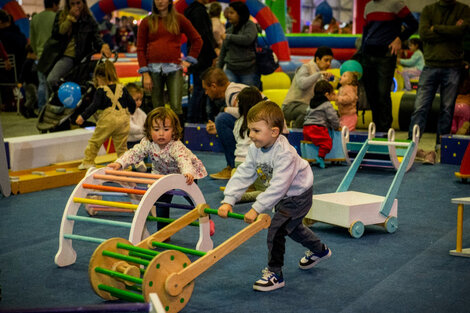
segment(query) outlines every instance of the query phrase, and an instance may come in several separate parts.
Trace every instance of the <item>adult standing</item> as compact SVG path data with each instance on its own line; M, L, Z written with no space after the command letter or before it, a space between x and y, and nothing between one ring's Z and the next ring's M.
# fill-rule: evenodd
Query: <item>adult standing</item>
M230 81L247 85L252 86L260 87L260 76L257 72L255 48L254 45L257 39L258 29L256 24L249 20L250 15L249 10L245 3L238 1L229 3L229 8L227 12L229 21L231 25L222 37L224 39L218 60L217 67L223 68Z
M302 128L309 105L310 101L314 95L314 87L317 81L324 79L330 79L333 74L326 71L330 66L333 59L333 53L330 47L323 46L318 48L313 59L309 62L302 65L297 69L288 92L282 104L282 108L287 124L294 128Z
M441 0L424 7L421 14L419 28L420 38L423 42L425 65L419 79L417 94L409 128L409 137L412 133L412 129L415 124L419 126L422 134L425 128L427 117L436 93L440 87L440 109L436 134L436 150L440 150L440 136L451 132L455 101L457 97L460 73L463 63L464 52L463 45L463 39L468 30L470 23L470 7L454 0ZM436 153L432 151L426 154L427 163L434 163Z
M60 0L44 0L45 10L33 16L31 20L30 29L30 43L33 50L39 60L43 52L46 41L50 38L52 31L56 14L59 8ZM39 112L45 104L48 98L48 91L45 73L37 71L38 81L37 98L38 108Z
M214 38L211 20L205 6L210 0L194 0L185 11L184 14L196 29L203 40L202 48L197 60L197 64L190 66L189 71L193 76L193 91L188 104L188 111L187 113L188 121L192 123L201 123L205 118L205 114L202 113L206 108L206 99L200 76L208 68L212 65L217 56L215 49L217 48L217 44Z
M201 37L188 19L175 11L172 0L153 0L152 13L141 21L138 31L137 40L137 55L140 68L138 72L142 74L142 84L145 90L151 91L152 101L154 107L160 107L165 105L164 94L164 88L166 84L168 92L170 107L179 117L184 126L181 103L183 87L183 69L187 69L191 64L195 64L203 43ZM185 34L189 41L191 46L187 58L181 59L181 40L182 34Z
M48 43L54 42L56 44L45 44L43 52L38 64L38 70L47 75L47 81L49 92L57 89L60 79L70 72L74 66L80 63L84 57L91 57L90 54L96 51L100 51L107 57L111 57L111 51L108 45L104 43L100 36L98 29L98 25L91 13L85 0L65 0L65 5L63 10L58 11L55 18L50 41Z
M402 46L402 41L407 40L418 28L418 23L406 5L402 1L394 0L372 0L367 3L365 9L364 14L365 24L363 29L362 44L360 51L362 56L363 75L362 79L364 83L367 99L372 111L372 115L377 131L388 131L392 124L392 104L390 92L396 65L397 54Z

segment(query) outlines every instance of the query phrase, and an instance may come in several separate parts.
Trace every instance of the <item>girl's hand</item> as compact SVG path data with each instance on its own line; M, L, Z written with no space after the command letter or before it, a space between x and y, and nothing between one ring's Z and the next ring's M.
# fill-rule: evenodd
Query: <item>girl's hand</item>
M84 120L82 116L80 114L76 119L75 123L78 125L82 125L84 122Z
M115 170L118 170L122 168L120 167L122 167L120 163L114 162L109 164L106 166Z
M258 215L258 214L253 208L244 215L244 221L249 224L253 223L256 219Z
M189 186L190 185L194 182L194 176L191 174L187 173L183 175L186 177L186 182Z
M142 74L142 84L145 90L147 91L151 91L153 86L152 80L150 74L147 72Z
M217 134L217 132L215 124L213 121L209 120L207 124L206 125L206 130L209 134L213 134L213 135Z
M228 214L232 212L232 206L230 204L224 203L218 209L218 215L223 218L227 218Z
M101 48L101 54L105 55L106 58L110 58L112 55L112 53L108 44L103 44Z

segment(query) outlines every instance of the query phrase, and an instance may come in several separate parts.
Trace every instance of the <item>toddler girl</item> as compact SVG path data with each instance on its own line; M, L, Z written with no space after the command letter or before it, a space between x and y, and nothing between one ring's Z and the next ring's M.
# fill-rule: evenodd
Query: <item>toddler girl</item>
M314 96L310 102L310 108L308 109L303 128L304 140L310 141L315 145L319 147L317 162L320 168L325 168L324 159L325 155L330 152L332 145L332 139L329 134L329 129L339 129L339 119L335 110L330 101L335 98L334 90L331 84L324 80L322 80L317 82L314 88Z
M354 131L356 127L357 122L357 118L358 82L358 76L356 72L347 71L342 74L339 82L341 86L336 97L333 97L336 101L340 117L340 127L344 126L348 127L349 131Z
M136 108L135 113L131 115L130 120L130 128L127 143L127 148L129 149L140 142L145 136L144 126L147 116L145 112L140 108L142 103L143 97L143 89L135 83L127 83L126 88L134 100L136 104ZM135 165L135 169L140 172L146 172L147 170L144 160Z
M403 66L403 69L399 72L402 76L404 80L405 90L409 91L412 90L410 80L412 77L416 77L420 75L424 67L425 62L424 60L424 56L422 52L422 41L417 38L411 38L409 41L409 50L413 53L410 59L399 59L399 64Z
M122 155L127 149L126 144L130 126L130 114L134 113L136 106L135 102L128 92L122 85L118 83L118 77L114 65L111 61L107 60L98 64L94 73L94 83L97 88L92 102L76 120L76 124L81 125L99 109L103 110L97 122L95 130L88 143L85 153L85 157L78 169L87 169L95 165L94 161L101 146L105 140L111 137L118 157Z
M108 167L118 170L140 162L148 155L152 162L152 173L164 175L179 173L183 174L186 178L186 183L189 185L193 183L195 179L199 179L208 175L203 164L180 140L182 136L182 128L179 120L176 114L170 109L163 107L158 107L150 112L147 117L145 124L145 132L146 136L136 145L113 163L109 164ZM157 206L157 217L169 218L169 207ZM172 195L165 194L157 200L160 202L171 203ZM167 224L159 222L157 224L158 229L162 228Z

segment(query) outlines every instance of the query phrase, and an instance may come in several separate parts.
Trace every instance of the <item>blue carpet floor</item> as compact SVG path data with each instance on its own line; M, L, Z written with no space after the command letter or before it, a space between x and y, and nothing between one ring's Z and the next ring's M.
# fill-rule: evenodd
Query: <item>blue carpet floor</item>
M405 176L398 194L398 215L399 227L395 234L389 234L380 226L367 226L362 238L353 240L346 229L320 223L315 224L312 228L333 251L332 257L311 270L303 271L296 266L305 249L287 238L284 274L287 286L274 292L264 293L252 291L252 285L266 265L266 230L262 231L196 278L194 291L189 302L181 312L421 312L468 312L470 307L470 259L450 256L448 251L455 248L457 206L449 202L452 198L470 196L470 185L459 182L453 175L459 166L440 164L428 166L417 163ZM0 278L1 294L0 309L78 306L106 303L92 291L88 279L88 262L97 245L81 242L73 243L78 255L76 264L62 268L56 266L53 259L58 247L58 235L63 209L74 186L0 198ZM358 172L350 189L384 196L394 177L394 170L364 169ZM314 167L314 194L334 192L347 171L347 166L331 166L322 170ZM212 237L216 246L246 226L243 221L213 217L217 233ZM226 183L206 178L199 181L199 186L211 208L217 208L224 195L218 188ZM197 230L189 227L172 237L171 243L194 248L198 234ZM198 152L198 155L212 174L225 166L222 154ZM470 220L468 211L464 220L464 247L470 246ZM90 234L108 234L109 228L102 226L86 225ZM245 213L250 207L250 203L235 206L235 213ZM181 215L181 211L172 210L172 218ZM127 237L127 232L112 233L116 236ZM131 221L129 217L122 216L123 220Z

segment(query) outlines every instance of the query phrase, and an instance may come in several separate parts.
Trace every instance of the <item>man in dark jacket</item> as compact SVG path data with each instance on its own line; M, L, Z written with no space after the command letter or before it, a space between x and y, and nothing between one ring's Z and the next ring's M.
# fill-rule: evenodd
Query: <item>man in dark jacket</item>
M463 47L463 38L469 30L470 22L470 7L454 0L441 0L424 7L421 13L419 27L419 35L423 42L423 50L425 65L419 79L417 94L409 128L409 135L411 139L413 127L416 123L420 127L421 135L424 131L428 114L431 108L436 93L440 87L440 109L436 134L436 150L440 150L440 136L451 132L455 101L457 96L460 73L463 63L464 52ZM435 151L425 152L424 158L426 163L434 164L436 155Z
M203 122L204 115L202 113L205 109L205 104L207 100L202 87L202 82L200 76L204 71L212 65L214 60L217 56L215 49L217 46L216 42L213 36L212 23L205 6L210 0L194 0L191 4L185 11L184 14L191 22L203 39L203 45L198 58L198 63L188 68L193 76L193 91L188 106L188 115L187 113L188 122L199 123Z

